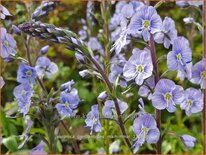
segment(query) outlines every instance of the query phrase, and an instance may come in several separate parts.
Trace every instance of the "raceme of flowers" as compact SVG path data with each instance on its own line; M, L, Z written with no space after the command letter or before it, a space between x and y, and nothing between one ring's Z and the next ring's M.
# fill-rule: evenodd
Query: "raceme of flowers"
M116 2L115 11L110 20L108 29L111 34L110 40L113 45L110 51L111 56L110 60L111 64L109 69L108 80L114 87L120 86L124 89L128 87L132 84L139 88L138 95L148 100L155 109L162 110L166 109L170 113L174 113L178 106L189 116L201 112L203 108L203 89L205 89L206 71L204 58L192 65L192 51L188 40L183 36L178 36L174 20L170 17L166 17L162 20L155 7L145 5L144 3L135 1L127 2ZM35 88L39 83L42 88L42 80L48 80L58 73L58 66L46 56L50 47L46 45L39 50L38 56L33 65L30 60L26 61L20 60L16 81L20 84L14 88L13 94L18 104L18 110L24 117L29 113L31 108L37 106L37 103L33 101L37 93ZM88 64L88 55L81 51L81 44L86 46L94 59L99 66L104 69L105 49L101 42L102 28L96 37L88 35L89 27L95 23L91 14L94 10L93 5L90 1L87 7L87 17L91 24L87 26L87 22L83 18L81 21L83 28L78 32L80 39L70 36L64 31L66 35L62 36L57 32L64 32L60 28L50 27L45 27L48 25L36 23L42 26L47 30L48 34L53 33L52 35L42 35L41 38L53 41L57 38L59 43L65 43L67 39L71 41L65 47L75 51L75 56L78 62L82 65L89 65L90 68L80 71L81 77L87 77L92 74L102 79L102 74L94 64ZM98 95L99 102L103 104L102 110L98 103L93 105L86 116L85 123L85 127L90 129L90 135L94 132L98 133L104 130L101 124L101 113L104 118L120 121L118 115L122 115L129 108L130 104L123 101L121 96L115 101L112 93L105 90ZM133 132L136 137L131 148L135 154L144 143L156 144L160 138L160 131L157 126L157 123L153 115L145 112L143 100L140 99L140 111L134 119L133 126ZM75 117L78 112L78 107L81 100L79 97L77 88L73 88L74 79L62 84L55 94L59 94L56 102L53 95L47 100L46 106L52 105L58 114L59 118L62 119L69 117ZM192 83L200 86L200 89L194 88L185 88L170 79L160 77L159 81L155 83L154 76L154 66L150 42L153 37L156 44L162 44L167 50L167 66L169 71L176 71L181 79L187 78ZM13 36L7 32L5 28L1 26L1 56L5 63L10 62L9 60L17 59L17 44ZM31 15L34 23L54 9L58 3L54 2L43 2L41 6ZM190 148L195 146L196 138L186 134L184 134L178 138L183 142L185 146ZM141 49L133 47L131 54L126 50L128 45L132 45L132 38L139 39L146 43L145 47ZM31 154L47 153L45 151L46 142L41 141L36 147L31 150ZM189 5L199 7L202 3L179 1L175 3L182 7ZM25 139L19 148L21 148L28 139L28 134L34 122L28 122L26 131L24 135ZM11 15L6 8L0 5L1 14L1 19L5 19L6 17ZM19 35L24 32L28 33L23 28L12 26L14 32ZM112 145L115 149L109 152L117 152L120 143L116 141ZM38 29L32 28L27 31L34 29L37 33L32 33L34 36L41 32L41 28ZM0 83L2 89L4 81L1 76ZM192 20L184 19L188 23L195 23ZM117 113L117 107L119 107L120 114ZM25 26L33 26L29 24ZM130 55L128 59L126 55ZM52 91L51 89L49 94L48 97Z

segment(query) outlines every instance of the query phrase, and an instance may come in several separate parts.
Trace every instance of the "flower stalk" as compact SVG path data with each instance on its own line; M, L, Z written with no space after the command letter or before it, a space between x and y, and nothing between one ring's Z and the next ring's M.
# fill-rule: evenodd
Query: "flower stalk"
M152 61L154 69L154 76L155 86L159 80L158 67L157 61L156 50L155 45L154 38L152 34L150 34L150 39L149 44L151 52ZM157 109L154 111L156 112L156 116L157 126L160 132L161 132L161 111ZM157 153L160 154L161 154L161 148L162 142L161 133L160 136L159 140L157 144Z

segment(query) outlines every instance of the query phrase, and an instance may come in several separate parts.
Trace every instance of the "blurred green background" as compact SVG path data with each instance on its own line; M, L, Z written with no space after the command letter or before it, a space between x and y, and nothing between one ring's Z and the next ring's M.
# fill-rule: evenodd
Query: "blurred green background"
M52 61L56 62L59 68L59 73L49 80L45 80L45 83L48 90L52 88L58 89L61 84L72 79L76 82L74 87L78 89L80 97L82 101L79 105L78 110L79 115L86 115L90 110L91 105L96 104L98 95L104 88L104 84L94 77L88 79L84 79L80 77L78 72L83 69L78 65L73 52L66 49L61 45L45 41L32 38L31 45L32 43L32 56L34 57L44 45L50 45L48 56ZM19 62L6 63L2 62L2 75L6 83L2 90L1 103L2 109L1 116L3 143L1 146L2 153L28 153L28 151L39 143L41 139L37 137L30 138L28 143L20 150L17 148L21 141L17 136L22 134L25 128L25 121L21 118L6 118L6 116L14 116L17 111L17 105L12 94L14 87L18 85L16 81L16 76ZM162 111L162 130L167 129L181 135L181 134L186 133L191 135L197 138L197 142L195 148L191 149L187 149L181 142L180 140L170 135L165 135L163 140L162 149L162 153L166 154L171 153L202 153L202 138L201 113L196 114L189 117L178 107L176 112L171 114L166 111ZM193 64L202 58L203 48L202 37L197 28L192 25L185 25L183 21L183 17L194 17L196 21L202 23L202 15L201 10L194 8L180 8L173 2L165 2L156 10L163 20L166 15L174 19L177 31L179 36L184 36L189 40L193 53ZM101 121L103 125L107 124L109 132L102 132L98 135L103 137L101 138L89 137L89 130L84 128L84 118L74 119L66 119L65 122L70 129L73 135L79 136L79 143L82 153L89 151L89 153L97 153L98 149L102 147L106 150L109 148L108 144L114 142L115 138L109 138L106 136L117 136L121 135L118 125L111 121L108 124L103 120ZM53 24L58 27L68 28L77 33L83 27L79 23L81 18L85 18L86 14L86 1L63 0L57 8L49 13L49 15L43 18L42 22ZM9 33L12 33L11 24L17 25L30 20L30 15L41 2L28 2L24 1L18 1L2 2L2 5L6 7L13 16L6 19L2 23ZM141 98L137 95L138 87L136 87L131 90L135 94L131 97L121 96L119 97L129 104L129 108L126 112L127 115L134 111L138 111L138 99ZM60 153L71 153L71 138L64 136L59 138L58 149ZM181 82L176 76L176 72L169 72L163 76L175 80L177 84L182 85L185 89L192 86L198 88L198 85L193 85L188 81ZM25 57L25 47L21 37L14 35L17 42L18 52L20 56ZM31 133L45 134L45 132L37 121L34 120L35 123L31 130ZM145 144L140 148L139 153L155 153L152 145ZM156 44L157 52L157 56L159 57L170 52L161 45ZM134 136L132 129L133 120L129 120L126 124L126 128L132 140ZM160 75L167 70L166 60L163 60L159 65L159 71ZM154 113L154 109L149 101L145 100L145 108L147 112ZM128 153L128 149L125 145L122 138L118 138L121 140L120 147L120 153ZM101 15L99 2L95 2L95 13ZM93 31L95 37L97 31L102 25L96 24ZM61 135L66 135L65 130L59 125ZM118 88L121 92L126 89ZM114 11L115 5L113 5L112 10ZM157 2L152 2L151 5L153 5ZM128 56L132 53L128 52ZM80 137L87 135L87 137Z

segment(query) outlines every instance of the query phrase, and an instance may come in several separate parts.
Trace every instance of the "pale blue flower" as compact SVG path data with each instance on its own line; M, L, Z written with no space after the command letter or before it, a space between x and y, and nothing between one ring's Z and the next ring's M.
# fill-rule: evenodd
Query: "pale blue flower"
M102 129L100 121L98 108L98 104L95 104L97 105L93 105L91 108L91 110L87 115L85 120L86 126L87 127L89 127L91 132L90 133L91 135L93 131L96 132L101 132Z
M4 6L0 5L0 17L1 19L5 19L7 15L8 16L12 16L10 13Z
M40 154L47 154L45 150L46 144L44 141L41 141L40 143L29 152L29 154L37 154L35 155Z
M142 85L145 79L146 79L152 75L153 67L152 61L151 58L150 52L146 47L144 50L140 50L136 48L136 49L133 50L132 55L126 63L123 69L123 74L125 78L127 81L134 80L135 80L136 84L138 85Z
M37 76L37 75L36 71L34 67L29 67L31 66L26 65L23 63L21 63L17 72L17 81L20 83L30 83L35 84L35 79Z
M38 76L42 78L44 77L42 76L46 76L47 78L51 78L52 76L58 72L58 67L55 63L50 61L50 59L44 56L40 57L37 59L35 68Z
M19 99L17 98L21 98L21 97L30 99L31 98L33 94L33 90L31 86L29 86L31 85L27 83L23 83L19 85L14 88L13 94L15 97L15 98Z
M113 118L115 113L116 116L116 111L114 101L112 100L107 100L104 104L103 108L102 109L102 113L105 118ZM118 103L121 114L122 114L126 111L128 107L127 103L124 102L120 100L118 100Z
M143 6L135 13L131 19L129 26L129 30L132 31L140 31L142 34L144 41L149 41L150 39L150 33L153 34L161 30L162 26L162 21L160 17L157 13L154 7L150 6Z
M173 112L176 110L176 105L182 103L184 100L184 92L182 87L177 85L172 81L168 79L163 79L159 80L155 87L154 94L153 92L152 99L152 104L155 108L160 110L167 109L167 111L172 113Z
M152 116L151 114L141 114L134 120L133 127L133 131L137 137L134 141L135 141L132 147L133 149L133 153L136 153L139 149L140 146L142 146L142 144L146 142L150 144L154 144L158 142L160 135L159 128L158 130L157 125L155 120Z
M65 83L60 86L60 90L63 91L69 92L73 89L72 88L71 86L75 83L73 79Z
M30 109L31 102L30 98L26 97L22 97L24 96L17 98L18 106L18 111L23 114L24 118L25 116L29 111Z
M55 106L59 113L62 117L74 117L76 114L76 109L80 101L78 94L78 91L74 88L70 91L72 92L66 93L68 92L62 92L60 97L61 103L56 104L56 106Z
M5 28L1 28L1 51L0 56L4 59L9 57L10 56L15 56L16 54L17 53L15 47L16 49L16 42L13 37L12 35L7 33Z
M202 60L198 62L193 66L192 71L192 76L190 80L191 82L195 84L199 84L201 88L201 89L205 89L206 87L205 83L206 79L206 68L205 70L206 59L202 59Z
M158 43L162 44L163 43L165 48L167 48L168 49L172 43L173 41L177 36L177 30L175 28L175 23L173 19L169 17L165 17L163 23L161 31L155 34L154 36L154 40Z
M192 61L192 52L189 46L189 43L187 39L183 37L179 37L173 40L173 44L172 51L169 52L167 56L167 64L169 69L174 71L175 70L179 70L186 73L186 68L185 70L186 65Z
M151 100L152 92L151 91L155 86L154 76L150 76L149 78L145 80L144 84L140 87L138 91L138 95L140 95L142 97L148 97L149 100Z
M186 113L186 115L190 116L192 114L197 113L203 110L203 95L202 91L194 88L189 88L185 90L184 94L185 98L183 102L180 105L181 109L184 109Z

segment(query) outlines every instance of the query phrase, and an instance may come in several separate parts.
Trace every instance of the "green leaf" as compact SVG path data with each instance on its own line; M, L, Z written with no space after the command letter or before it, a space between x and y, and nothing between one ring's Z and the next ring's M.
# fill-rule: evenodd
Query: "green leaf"
M16 137L15 136L11 136L7 138L5 138L3 139L3 143L7 149L11 152L14 152L18 150L18 145L16 139Z
M61 154L62 150L62 145L60 141L58 139L57 144L58 153L59 151Z

